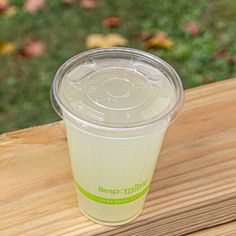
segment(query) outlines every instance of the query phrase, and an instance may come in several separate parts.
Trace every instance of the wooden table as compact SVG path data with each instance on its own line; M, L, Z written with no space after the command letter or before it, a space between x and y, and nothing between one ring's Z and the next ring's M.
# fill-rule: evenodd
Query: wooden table
M96 224L85 218L80 212L77 207L75 191L72 184L72 177L64 126L62 122L7 133L0 135L0 235L5 236L24 235L22 236L51 235L145 235L178 235L187 234L197 236L211 235L216 236L236 235L236 209L236 78L225 81L187 90L185 103L181 114L174 124L169 128L153 180L151 188L142 214L134 221L122 227L107 227Z

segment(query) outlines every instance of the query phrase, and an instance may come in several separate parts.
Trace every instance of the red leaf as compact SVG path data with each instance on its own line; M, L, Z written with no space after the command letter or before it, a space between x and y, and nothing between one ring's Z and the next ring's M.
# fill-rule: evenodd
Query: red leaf
M24 10L27 12L32 13L36 13L36 12L44 7L46 3L46 0L26 0L24 6Z
M81 0L80 3L80 7L84 9L92 9L96 8L99 2L98 0Z
M30 38L28 38L25 42L24 46L20 54L25 57L39 57L43 55L45 53L46 49L45 45L42 41L38 40L34 40Z
M104 19L103 20L102 22L103 26L108 27L112 27L119 26L121 23L121 19L119 17L115 16L111 16L109 17L108 17Z
M192 34L190 35L196 36L200 34L201 32L201 30L197 23L195 21L191 21L189 22L186 24L185 24L184 28L185 32Z
M225 48L223 48L217 51L213 54L213 57L216 59L220 57L224 57L226 55L227 49Z
M0 14L5 12L7 9L8 11L8 9L10 6L9 2L7 1L9 0L0 0Z

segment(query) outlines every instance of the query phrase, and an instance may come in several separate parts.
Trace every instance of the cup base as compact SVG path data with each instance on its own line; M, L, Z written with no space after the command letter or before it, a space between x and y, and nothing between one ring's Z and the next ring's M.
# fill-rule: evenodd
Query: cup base
M110 226L117 226L126 224L132 221L137 218L142 211L142 209L137 213L133 216L127 219L120 221L106 221L95 218L90 215L85 212L87 211L85 211L79 207L80 211L89 219L96 223L103 225Z

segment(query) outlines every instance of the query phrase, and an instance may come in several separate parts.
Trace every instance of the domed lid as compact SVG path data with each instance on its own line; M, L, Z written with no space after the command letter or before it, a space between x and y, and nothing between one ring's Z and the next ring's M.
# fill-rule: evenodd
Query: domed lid
M66 114L72 117L80 123L101 128L110 129L133 128L142 127L154 123L167 116L170 117L178 108L182 102L183 98L183 90L181 82L175 71L166 63L160 59L150 54L136 50L124 48L111 48L107 49L96 49L77 55L65 63L59 70L54 80L53 93L59 112L62 116Z

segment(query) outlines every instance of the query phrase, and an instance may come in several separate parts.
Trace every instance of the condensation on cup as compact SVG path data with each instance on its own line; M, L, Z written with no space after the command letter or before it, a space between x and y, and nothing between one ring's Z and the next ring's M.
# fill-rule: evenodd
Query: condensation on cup
M65 123L72 168L73 172L73 179L78 198L78 205L81 211L90 219L101 224L110 225L119 225L127 223L136 218L142 211L147 194L149 190L161 146L167 129L170 123L176 116L183 102L184 93L181 81L178 75L172 67L164 61L154 55L138 50L126 48L108 48L106 49L95 49L76 55L63 64L57 72L53 81L51 92L52 103L56 111L63 119Z

